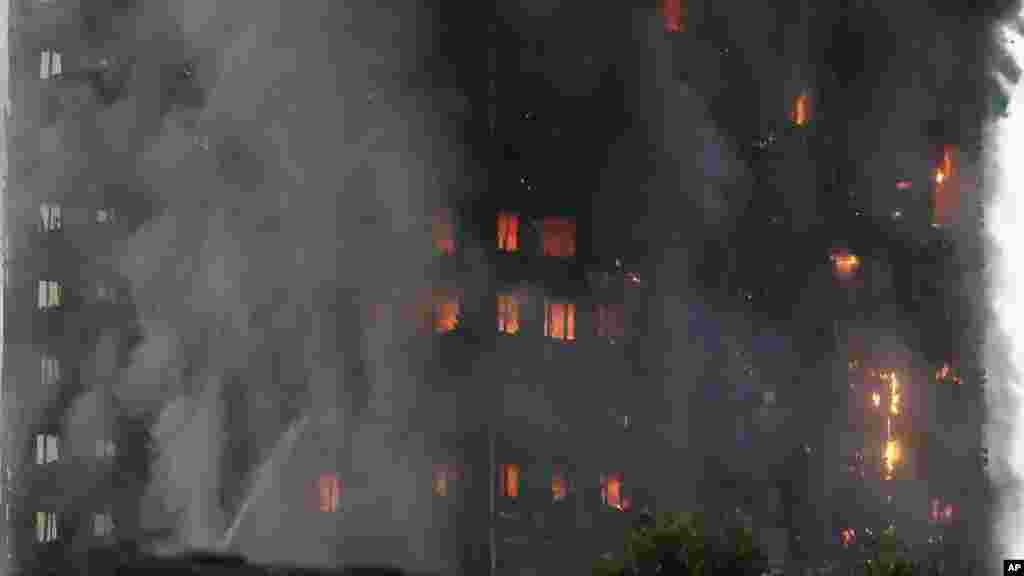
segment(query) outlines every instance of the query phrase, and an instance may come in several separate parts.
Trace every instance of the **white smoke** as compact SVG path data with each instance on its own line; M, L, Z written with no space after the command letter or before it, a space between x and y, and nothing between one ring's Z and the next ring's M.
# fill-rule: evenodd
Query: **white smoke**
M1024 254L1024 231L1020 228L1024 219L1024 204L1020 193L1024 185L1024 173L1018 156L1024 147L1024 101L1017 89L1011 96L1007 117L991 127L989 149L995 150L992 169L995 187L994 195L985 212L986 230L995 249L987 256L990 263L991 308L995 319L989 333L986 366L988 373L987 398L989 421L986 426L985 434L992 458L990 472L993 483L998 490L994 534L995 544L993 552L996 558L1018 558L1024 555L1024 494L1021 481L1024 470L1024 427L1021 423L1021 402L1024 395L1024 335L1019 331L1024 322L1024 268L1020 265ZM1006 24L999 32L1006 35L1008 47L1017 63L1024 62L1024 38Z

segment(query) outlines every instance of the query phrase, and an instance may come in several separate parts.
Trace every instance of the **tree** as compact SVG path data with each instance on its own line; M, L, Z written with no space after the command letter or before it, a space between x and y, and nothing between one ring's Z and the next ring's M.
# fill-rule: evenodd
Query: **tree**
M596 563L593 570L594 576L636 576L661 575L696 576L705 574L709 570L716 574L759 574L760 557L754 545L752 532L742 527L734 527L724 542L712 543L706 534L703 514L662 513L652 522L644 522L630 530L627 536L624 560L603 558Z

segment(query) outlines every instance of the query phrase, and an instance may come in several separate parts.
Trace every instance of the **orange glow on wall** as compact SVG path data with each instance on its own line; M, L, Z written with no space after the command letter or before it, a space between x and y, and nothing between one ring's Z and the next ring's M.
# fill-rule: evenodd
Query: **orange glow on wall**
M623 493L623 475L620 473L612 473L601 477L601 485L602 500L607 506L621 510L624 510Z
M446 333L452 331L457 327L459 319L460 303L460 298L458 292L454 291L437 291L434 296L434 330L438 333Z
M546 218L542 221L543 239L543 256L566 258L574 256L576 252L576 220L565 218Z
M568 483L564 473L557 469L552 476L552 497L555 502L563 501L567 497L568 491Z
M434 214L433 225L433 233L435 248L441 253L445 255L453 255L455 251L454 226L451 211L444 209L438 211Z
M519 494L520 466L514 464L505 464L501 466L500 481L500 493L505 497L513 499L517 498Z
M575 340L575 304L571 303L547 301L545 305L545 336L560 340L566 340L570 341Z
M664 27L666 32L680 32L685 29L687 10L687 0L659 0L661 15L664 20Z
M519 294L515 293L501 293L497 295L497 320L499 332L507 334L515 334L519 331L520 323L520 307Z
M497 221L497 246L500 251L507 252L516 252L519 247L518 239L519 221L519 214L503 212L498 214Z
M933 211L933 224L937 226L946 226L954 223L959 209L960 196L959 167L959 152L956 146L947 145L942 148L941 158L935 170L935 181Z
M625 313L623 304L603 304L597 306L597 336L605 338L623 338L625 335Z
M811 112L810 107L811 103L809 94L805 92L794 98L793 108L791 112L791 119L794 125L799 126L804 126L809 122Z
M320 476L318 483L319 503L319 512L336 512L340 501L341 491L341 484L336 474L325 474Z

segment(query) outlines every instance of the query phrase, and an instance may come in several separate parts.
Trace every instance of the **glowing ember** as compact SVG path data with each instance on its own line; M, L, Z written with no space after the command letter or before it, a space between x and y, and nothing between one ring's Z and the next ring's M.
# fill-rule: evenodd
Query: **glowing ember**
M941 184L945 181L945 176L944 172L940 169L941 170L937 170L935 176L935 180L937 184Z

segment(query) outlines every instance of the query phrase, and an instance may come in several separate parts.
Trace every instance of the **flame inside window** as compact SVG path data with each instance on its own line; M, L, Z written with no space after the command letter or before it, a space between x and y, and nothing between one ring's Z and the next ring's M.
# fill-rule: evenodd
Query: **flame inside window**
M794 125L799 126L804 126L810 121L810 97L808 93L804 92L795 98L791 115L791 119Z
M434 330L438 333L446 333L455 329L458 325L460 308L460 301L459 294L455 291L442 291L435 292L434 311Z
M568 484L564 471L556 470L552 477L552 495L553 501L558 502L566 499L568 492Z
M322 512L336 512L340 501L341 489L340 481L336 474L325 474L320 476L318 483L319 499L319 510Z
M515 464L504 464L501 468L500 483L501 481L500 492L505 498L516 499L519 494L520 467Z
M545 335L553 339L570 341L575 340L575 304L571 303L557 302L547 301L545 308Z
M520 325L520 309L519 294L515 293L503 293L497 295L498 317L497 319L499 332L507 334L515 334L519 331Z
M602 501L607 506L621 510L625 510L622 491L623 477L621 473L612 473L601 477L601 487Z
M575 255L576 247L576 223L574 219L560 218L547 218L542 221L543 239L543 255L552 257L567 258Z
M860 259L856 255L844 250L835 250L831 257L835 276L841 280L848 280L854 277L860 268Z
M517 251L519 246L518 241L519 219L518 214L503 212L498 214L497 223L497 246L500 251L507 252L513 252Z
M685 26L686 0L660 0L662 16L664 19L664 27L666 32L679 32L683 31Z

